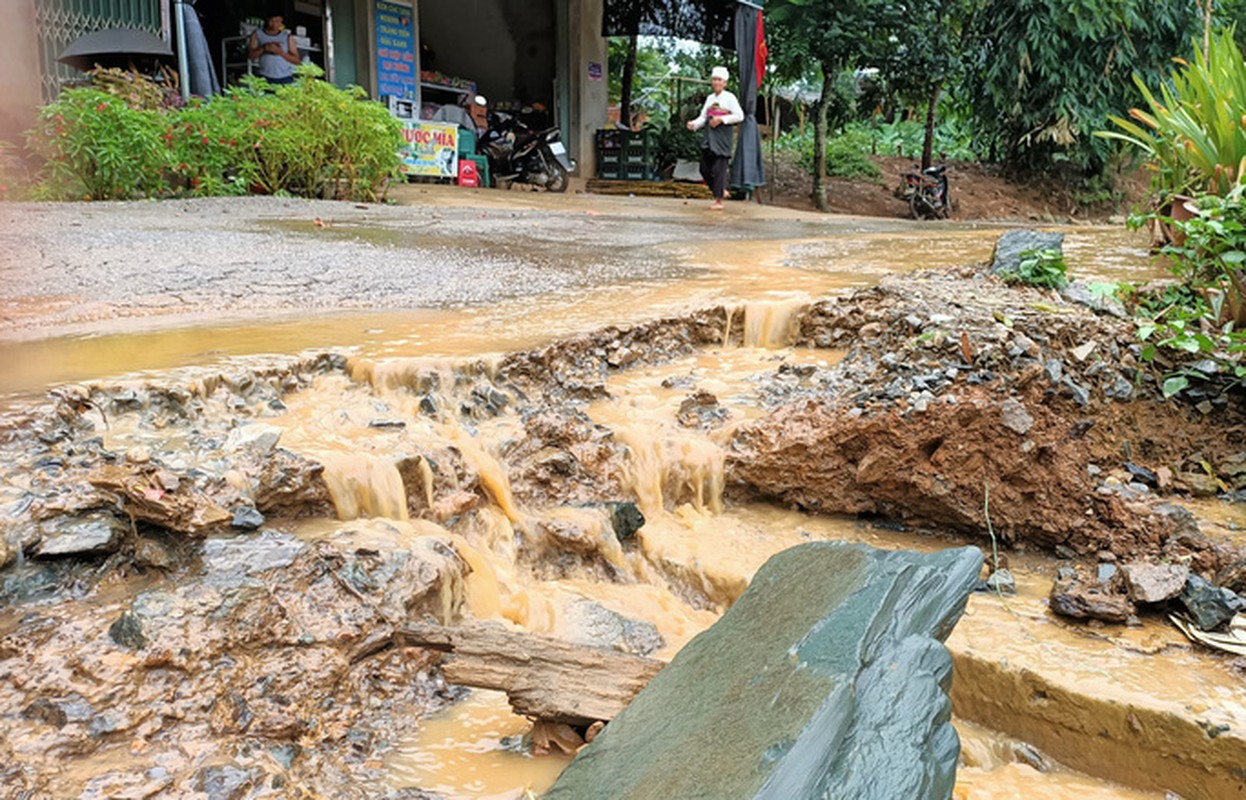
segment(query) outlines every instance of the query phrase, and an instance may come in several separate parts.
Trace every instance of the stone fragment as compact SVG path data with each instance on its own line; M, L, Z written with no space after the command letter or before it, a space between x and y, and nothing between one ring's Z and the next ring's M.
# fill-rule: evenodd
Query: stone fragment
M1012 397L1000 404L1003 425L1019 435L1025 436L1033 427L1035 421L1021 402Z
M1186 583L1189 576L1189 567L1181 564L1153 564L1142 562L1137 562L1124 565L1122 571L1129 596L1135 603L1154 604L1163 602L1180 594Z
M130 611L126 611L111 625L108 632L111 639L119 645L132 649L141 649L147 645L147 639L143 632L141 623L138 617Z
M1078 362L1084 362L1093 352L1097 347L1097 342L1092 341L1081 344L1070 352Z
M635 502L629 501L611 502L606 504L609 511L612 527L617 539L621 542L634 538L635 534L644 526L646 519Z
M1153 488L1158 486L1159 482L1157 474L1151 470L1128 461L1126 461L1123 466L1135 480Z
M233 516L231 522L231 527L239 529L249 530L253 530L262 526L266 522L264 515L255 508L247 506L239 506L232 510Z
M1128 315L1123 304L1113 296L1095 292L1088 283L1075 280L1062 289L1060 293L1062 298L1069 302L1085 306L1094 311L1119 318L1124 318Z
M231 451L249 449L261 454L271 453L277 446L282 434L281 429L274 426L261 423L252 423L231 430L226 440L225 449Z
M1197 575L1190 574L1178 599L1185 607L1198 627L1205 631L1212 630L1231 619L1237 613L1246 608L1246 603L1235 593L1228 589L1216 586Z
M1106 622L1123 623L1137 610L1126 595L1112 593L1101 582L1082 579L1070 570L1071 575L1062 570L1049 596L1049 606L1054 613L1072 618L1101 620Z
M1016 271L1020 265L1022 254L1034 250L1052 250L1063 251L1064 233L1051 233L1025 229L1005 231L997 241L992 259L991 273L996 274Z
M958 619L981 566L981 552L972 547L927 554L881 551L857 545L821 542L794 547L769 559L747 590L718 623L689 643L568 767L545 800L711 798L823 798L832 786L837 796L861 798L950 797L959 747L949 723L950 656L940 642Z
M1059 384L1063 376L1063 363L1058 359L1051 358L1044 363L1044 370L1051 384Z
M109 512L98 511L76 517L58 518L42 523L43 538L35 547L33 553L36 557L88 556L115 552L129 527Z
M999 569L992 573L986 580L986 586L989 591L1001 594L1016 594L1016 584L1015 579L1009 569Z

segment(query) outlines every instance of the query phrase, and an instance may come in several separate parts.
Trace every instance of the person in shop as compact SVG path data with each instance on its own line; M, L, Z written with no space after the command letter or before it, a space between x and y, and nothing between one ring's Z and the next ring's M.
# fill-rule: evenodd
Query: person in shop
M702 177L709 187L714 198L711 210L722 210L727 181L729 161L733 149L734 137L733 126L743 121L744 114L738 99L726 89L729 72L725 66L715 66L711 72L711 93L706 99L700 115L687 123L688 129L694 131L704 130L701 143L702 156L700 168Z
M269 16L263 28L258 28L252 33L248 45L248 59L259 61L258 74L272 84L288 84L294 82L294 68L302 62L291 32L284 27L284 18L280 15Z

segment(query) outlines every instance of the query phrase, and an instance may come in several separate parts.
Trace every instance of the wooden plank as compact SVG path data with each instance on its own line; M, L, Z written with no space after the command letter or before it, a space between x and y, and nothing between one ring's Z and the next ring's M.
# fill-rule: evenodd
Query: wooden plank
M395 637L403 644L437 650L453 654L443 664L445 679L454 684L505 691L516 713L539 720L581 726L615 717L665 664L660 661L603 648L574 644L557 639L507 630L499 626L479 625L448 627L425 624L408 624L398 629Z
M663 196L690 199L710 199L712 196L709 189L705 184L670 181L639 181L591 179L587 183L587 192L610 195Z

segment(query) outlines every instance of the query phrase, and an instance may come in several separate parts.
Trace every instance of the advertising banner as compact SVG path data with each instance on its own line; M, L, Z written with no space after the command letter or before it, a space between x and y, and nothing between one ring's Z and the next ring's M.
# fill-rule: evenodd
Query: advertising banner
M458 127L453 124L422 122L406 123L403 131L405 143L402 152L403 171L409 175L449 178L458 178L458 158L457 147Z
M414 13L412 7L385 0L376 0L376 38L378 95L414 98L416 93L417 79L415 52Z

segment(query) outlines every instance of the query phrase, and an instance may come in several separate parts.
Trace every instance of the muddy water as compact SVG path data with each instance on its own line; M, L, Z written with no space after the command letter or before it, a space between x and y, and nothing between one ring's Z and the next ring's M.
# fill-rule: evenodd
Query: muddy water
M450 419L421 416L412 386L432 386L429 375L436 375L438 405L454 406L456 376L490 371L489 363L407 358L355 359L349 367L355 378L324 376L311 389L286 398L287 412L271 421L283 430L283 445L322 461L341 518L383 517L375 523L448 539L473 569L468 579L469 602L476 617L575 640L589 634L577 609L586 601L654 627L663 642L653 655L668 659L737 599L763 561L778 551L809 540L854 540L878 547L929 550L950 546L954 540L876 529L853 519L809 516L765 505L724 506L722 447L733 426L762 413L776 374L797 385L805 368L826 368L840 353L780 347L787 327L788 304L779 303L740 308L752 347L712 347L669 363L619 372L608 382L611 398L586 405L587 414L629 448L623 479L648 519L626 550L609 533L604 515L591 509L526 507L515 499L498 455L505 441L523 435L517 416L507 413L468 428ZM388 787L422 786L453 798L515 798L550 785L566 762L563 757L525 755L515 741L528 727L509 713L496 695L477 694L400 740L386 761ZM1033 749L966 724L965 775L958 797L1147 797L1064 769ZM478 472L491 505L478 511L471 525L454 524L438 512L430 476L422 488L432 519L406 521L408 500L392 456L452 442ZM550 522L568 523L598 543L597 555L617 571L609 580L589 568L550 581L527 572L514 545ZM680 425L680 408L693 385L718 400L717 427L706 430ZM1048 580L1020 556L1013 563L1022 595L1014 602L1040 603ZM974 597L968 618L1011 613L997 597ZM332 529L328 523L312 521L299 526L303 536L316 536ZM405 420L402 429L368 427L378 415ZM1042 650L1042 639L1024 641L1023 650Z
M754 301L799 301L871 284L885 273L987 261L999 229L972 228L924 229L865 220L828 235L809 226L788 223L773 233L780 238L651 245L651 256L676 264L668 279L608 286L572 293L547 293L535 298L523 296L487 307L323 314L226 319L187 327L182 319L143 318L143 331L23 340L20 331L0 332L0 351L9 367L0 373L0 408L35 394L48 385L163 370L177 366L213 364L231 356L342 347L370 357L410 355L465 357L530 347L577 332L634 321L640 315L652 317L725 302ZM1067 228L1066 247L1074 275L1107 280L1145 280L1165 273L1146 256L1146 237L1115 228ZM419 248L425 237L381 230L372 234L397 247Z
M413 539L431 536L449 542L471 567L466 593L473 616L538 633L580 640L593 634L582 612L585 602L652 626L661 639L651 654L668 659L735 601L768 555L813 538L861 541L878 547L936 549L954 542L875 529L851 519L814 518L768 506L725 505L722 448L732 428L802 388L804 369L829 367L841 354L786 347L795 311L809 298L867 282L886 268L962 263L986 257L980 230L904 236L867 230L842 241L818 241L795 229L787 240L659 246L685 266L684 276L664 282L607 287L578 295L512 301L493 308L361 315L196 330L32 343L11 351L23 365L0 390L18 394L57 381L213 361L223 357L324 346L352 347L349 375L324 375L311 388L285 398L286 413L267 421L282 429L282 445L321 462L339 519L356 521L361 542L375 524ZM456 408L458 376L491 374L499 352L533 346L570 333L662 314L730 299L745 299L732 313L743 325L745 347L710 348L663 365L620 372L609 383L611 398L583 406L584 412L628 448L619 481L645 512L647 523L626 548L613 538L601 509L526 504L516 499L502 456L507 442L525 435L521 419L512 410L468 424L453 415L429 415L421 410L416 384L436 375L428 391L442 408ZM531 757L515 746L528 725L505 711L497 696L475 694L443 717L421 721L410 737L400 739L385 762L385 787L421 786L453 798L510 798L548 787L566 760L557 756ZM957 797L1145 797L1038 761L1024 746L962 723L967 748ZM452 447L477 475L487 504L464 515L439 486L427 457L415 459L425 511L416 519L394 456L436 451ZM520 558L516 542L540 543L551 526L574 530L590 545L583 567L553 577L534 573ZM680 409L693 388L712 394L720 413L705 430L680 424ZM306 520L291 529L310 540L335 530L333 520ZM998 599L978 597L969 612L981 619L1000 612ZM1014 564L1023 593L1037 590L1045 579ZM109 445L124 450L130 433L122 428L108 433ZM1098 248L1109 254L1135 247L1130 241ZM1120 266L1105 261L1101 275L1110 278ZM403 427L373 426L378 419L403 421Z

